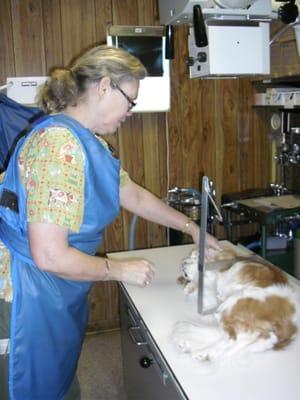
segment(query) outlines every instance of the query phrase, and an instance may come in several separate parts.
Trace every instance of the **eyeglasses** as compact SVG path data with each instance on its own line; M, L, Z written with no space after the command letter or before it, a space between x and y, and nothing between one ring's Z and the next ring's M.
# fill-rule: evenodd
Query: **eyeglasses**
M129 103L128 111L131 111L133 107L135 107L137 103L132 100L119 86L119 85L114 82L112 82L115 88L119 90L119 91L126 99Z

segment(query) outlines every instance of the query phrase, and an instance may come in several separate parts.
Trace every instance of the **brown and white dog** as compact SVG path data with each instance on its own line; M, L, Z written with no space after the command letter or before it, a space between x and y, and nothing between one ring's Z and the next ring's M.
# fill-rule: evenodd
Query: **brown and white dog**
M172 334L172 340L180 351L189 354L194 358L202 361L207 360L221 360L233 354L244 354L248 352L259 352L271 349L279 350L284 348L295 338L299 321L299 296L290 283L287 275L271 264L254 260L233 262L233 265L225 270L206 271L204 279L204 308L216 307L216 311L207 316L200 316L195 322L178 322ZM198 268L197 263L198 253L195 249L184 261L182 265L183 278L180 278L181 284L184 279L184 291L188 295L197 293ZM222 254L216 255L215 260L233 258L227 250Z

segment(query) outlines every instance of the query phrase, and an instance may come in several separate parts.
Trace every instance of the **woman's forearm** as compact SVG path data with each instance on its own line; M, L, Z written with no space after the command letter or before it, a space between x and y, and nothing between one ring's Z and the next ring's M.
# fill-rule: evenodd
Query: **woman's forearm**
M169 206L151 193L133 182L131 182L120 190L121 205L129 211L150 221L177 230L181 231L191 236L192 236L194 243L199 244L200 231L199 227L196 223L192 221L184 214ZM221 249L217 239L207 233L206 238L206 246L217 249Z
M70 247L61 231L55 227L51 227L41 224L32 224L29 229L31 251L33 259L38 268L44 271L52 273L63 278L79 281L95 281L108 279L108 267L106 259L89 255L82 252L73 247ZM43 237L48 239L42 241ZM115 280L119 277L115 275Z
M129 211L145 219L174 229L188 232L189 226L186 226L191 220L185 215L179 212L166 204L150 192L132 182L121 191L121 205Z

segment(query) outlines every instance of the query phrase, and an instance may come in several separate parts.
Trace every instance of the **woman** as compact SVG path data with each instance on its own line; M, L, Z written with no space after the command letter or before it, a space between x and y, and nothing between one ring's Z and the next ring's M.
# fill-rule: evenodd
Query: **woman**
M3 371L9 355L9 378L1 373L3 397L10 395L11 400L57 400L70 398L74 387L73 382L87 321L87 296L92 282L103 280L116 280L143 287L152 282L156 268L148 261L142 259L131 261L111 261L94 255L101 241L104 229L118 214L120 205L130 211L144 218L190 234L197 244L199 239L199 228L184 215L169 207L130 179L110 152L104 141L95 135L112 135L130 114L139 90L139 80L143 79L147 72L139 60L120 49L101 46L88 51L76 60L69 69L55 69L40 93L40 104L49 115L38 121L26 137L20 140L12 156L2 184L0 202L0 255L1 259L0 292L0 338L2 342L1 366ZM219 248L217 240L208 235L208 246ZM9 350L4 348L9 338Z

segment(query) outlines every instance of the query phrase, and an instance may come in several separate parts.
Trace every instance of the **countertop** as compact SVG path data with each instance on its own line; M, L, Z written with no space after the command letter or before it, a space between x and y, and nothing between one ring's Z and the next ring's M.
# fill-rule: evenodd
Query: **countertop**
M161 248L111 253L108 257L115 258L145 258L153 262L157 268L156 276L152 284L145 288L141 288L125 284L123 285L139 313L164 358L189 399L194 400L206 399L211 400L300 400L300 332L294 342L285 349L280 351L270 351L252 355L247 359L215 366L203 365L197 361L191 359L189 355L180 353L169 340L176 321L191 321L197 319L197 297L189 298L184 295L182 286L177 284L176 280L180 273L180 266L182 261L190 252L194 245L181 245ZM300 289L300 281L291 277L296 287Z

